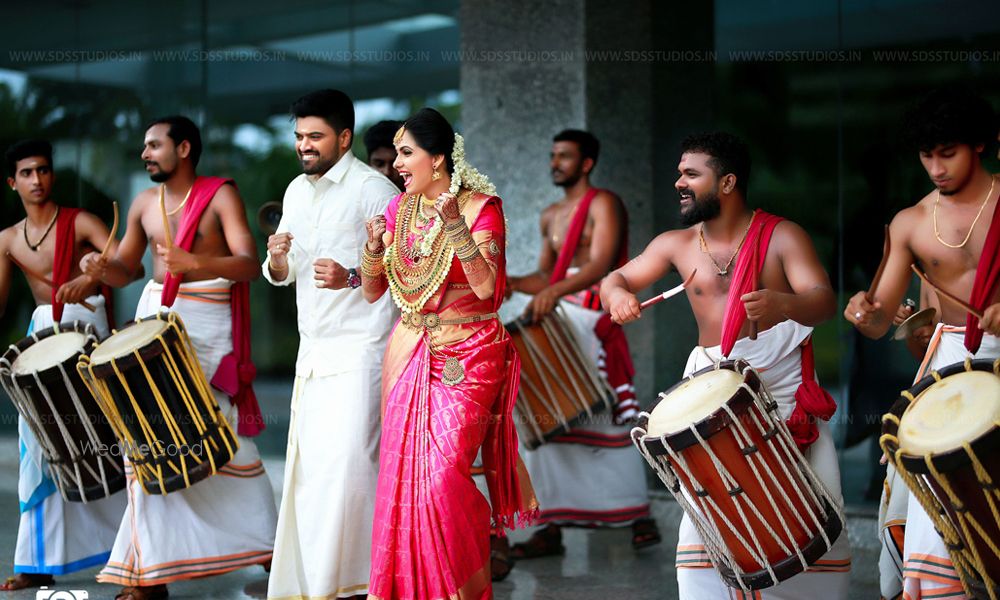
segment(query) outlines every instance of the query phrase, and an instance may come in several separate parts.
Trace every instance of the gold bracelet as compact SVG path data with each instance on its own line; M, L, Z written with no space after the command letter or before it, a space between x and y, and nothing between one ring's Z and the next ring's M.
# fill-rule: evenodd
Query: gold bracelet
M471 239L468 243L459 248L454 252L461 262L469 262L473 260L477 257L481 256L478 246Z
M361 265L361 271L363 275L369 278L378 278L384 271L384 265L382 258L384 255L384 250L379 253L371 253L368 249L366 244L363 249Z

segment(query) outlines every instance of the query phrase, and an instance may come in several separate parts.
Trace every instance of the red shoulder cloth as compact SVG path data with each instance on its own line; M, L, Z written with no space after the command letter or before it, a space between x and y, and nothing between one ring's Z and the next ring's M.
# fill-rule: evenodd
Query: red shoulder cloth
M54 322L60 322L62 318L64 309L64 303L56 301L56 294L59 288L68 281L73 270L74 264L76 242L75 237L75 219L83 210L79 208L60 207L56 225L56 237L53 261L53 271L52 278L54 285L52 289L51 301ZM104 306L105 314L109 329L114 329L115 325L113 310L113 297L111 288L106 285L100 285L99 290L105 301Z
M740 298L745 294L751 292L763 266L773 231L776 226L784 218L770 214L758 209L754 212L744 245L739 254L733 273L727 300L722 330L721 351L723 356L728 357L746 320L746 311Z
M56 235L53 261L52 278L54 285L51 292L51 298L53 318L56 323L61 321L64 308L64 303L56 301L56 294L59 288L68 281L72 272L75 246L75 221L77 216L83 209L77 208L60 207L56 224Z
M233 352L222 358L211 383L216 388L230 396L239 413L238 434L247 437L257 436L266 427L252 385L257 372L251 358L250 337L249 282L235 282L231 289L231 301ZM197 177L193 186L174 239L174 244L189 252L193 246L198 224L205 211L221 186L228 183L235 187L234 180L217 177ZM162 306L173 306L183 277L166 273L161 299Z
M977 267L975 279L970 300L970 304L979 311L985 310L1000 281L1000 201L994 209L992 221ZM979 319L970 314L967 319L964 343L969 352L975 354L978 350L982 340L984 332L979 327Z
M774 229L783 218L757 210L735 268L727 302L722 335L722 356L729 356L746 319L746 312L740 297L752 290L763 266ZM830 394L819 385L815 378L813 349L810 336L802 345L801 366L801 383L795 393L795 407L787 422L790 431L799 449L805 451L818 437L816 419L830 420L836 410L836 404Z

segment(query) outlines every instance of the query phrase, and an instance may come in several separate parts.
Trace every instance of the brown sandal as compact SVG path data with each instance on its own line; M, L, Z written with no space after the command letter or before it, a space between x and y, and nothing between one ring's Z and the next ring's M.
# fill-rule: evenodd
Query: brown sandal
M649 518L635 520L632 525L632 530L633 534L632 541L633 550L638 550L659 544L662 540L660 532L654 519Z
M510 556L516 560L537 558L549 556L557 556L565 554L565 548L561 542L561 529L555 525L550 525L536 532L525 542L512 545Z
M490 537L491 551L490 555L491 561L491 578L493 582L499 582L504 580L510 573L514 566L515 562L510 555L511 552L509 543L506 537L492 536Z
M165 584L151 586L131 586L125 587L115 596L115 600L166 600L170 594Z

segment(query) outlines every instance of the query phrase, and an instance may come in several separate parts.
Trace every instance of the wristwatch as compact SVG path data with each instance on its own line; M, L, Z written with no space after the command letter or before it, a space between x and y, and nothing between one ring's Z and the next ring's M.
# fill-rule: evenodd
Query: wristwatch
M347 282L348 287L352 289L357 289L362 285L362 281L358 273L356 268L349 268L347 272L348 273Z

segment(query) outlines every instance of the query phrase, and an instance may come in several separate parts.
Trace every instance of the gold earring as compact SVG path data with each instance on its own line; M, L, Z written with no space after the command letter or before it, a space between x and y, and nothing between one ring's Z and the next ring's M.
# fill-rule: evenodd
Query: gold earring
M432 176L432 181L437 181L441 179L442 175L438 170L438 166L434 166Z

